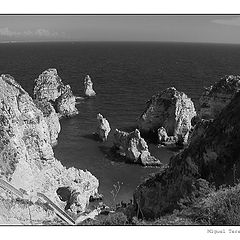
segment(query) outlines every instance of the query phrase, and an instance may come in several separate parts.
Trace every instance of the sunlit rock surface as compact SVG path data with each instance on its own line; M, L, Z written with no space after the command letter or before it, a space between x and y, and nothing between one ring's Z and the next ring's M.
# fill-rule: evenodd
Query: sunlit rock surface
M76 107L76 99L71 90L71 87L68 85L67 84L64 88L63 92L60 97L59 96L56 100L56 107L57 111L60 115L61 116L66 117L70 117L74 116L78 114L78 111Z
M117 150L118 153L123 156L132 163L138 163L144 165L144 166L149 165L157 165L161 166L162 164L159 160L152 156L151 155L148 149L148 146L146 142L140 135L140 133L138 129L134 131L129 133L116 129L114 135L114 145Z
M86 207L90 197L97 193L99 182L90 172L80 170L73 168L66 169L59 161L54 158L53 150L51 146L52 142L49 127L42 111L36 107L32 99L24 89L9 75L1 75L0 80L0 175L18 189L23 189L30 196L35 196L38 191L48 196L53 201L64 208L65 203L60 200L56 192L59 187L68 186L75 190L80 196L77 201L75 211L82 212Z
M97 113L97 120L98 122L97 131L96 133L98 136L102 141L106 141L109 133L111 130L110 125L107 119L105 118L99 113L98 115Z
M35 81L34 90L34 98L38 101L42 101L42 100L50 102L53 105L60 117L69 117L78 114L78 111L75 105L76 105L76 101L75 97L72 92L70 86L68 85L65 86L62 81L58 74L56 69L49 69L47 70L46 70L41 74L39 76Z
M85 96L89 97L93 97L96 96L96 93L93 89L93 83L89 75L87 75L84 80L84 92Z
M177 91L173 86L153 96L148 102L145 110L139 118L138 121L138 125L141 131L147 133L152 132L156 132L156 136L159 128L163 127L169 137L170 136L177 137L177 140L181 138L183 142L186 142L191 128L191 120L196 114L193 102L191 100L187 95L182 92Z
M58 115L55 110L53 106L49 102L45 100L39 101L34 101L34 102L39 109L43 112L43 115L48 126L49 134L50 132L50 137L51 145L53 146L57 144L57 141L58 135L60 132L61 128L59 120Z

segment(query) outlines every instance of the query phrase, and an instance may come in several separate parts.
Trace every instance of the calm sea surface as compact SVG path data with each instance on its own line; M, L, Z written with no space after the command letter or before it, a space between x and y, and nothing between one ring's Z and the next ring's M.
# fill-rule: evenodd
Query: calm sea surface
M112 145L112 132L107 143L101 143L94 140L92 134L96 128L96 116L100 111L109 121L112 129L118 128L123 129L134 127L136 119L144 109L146 100L159 91L171 86L183 91L196 102L199 97L204 86L208 86L223 76L229 74L240 74L240 45L189 44L185 43L14 43L10 44L0 44L0 73L10 73L22 86L32 96L34 79L44 70L50 68L56 68L60 76L65 84L70 84L75 95L83 96L83 79L86 74L90 75L94 83L94 88L97 93L97 97L77 104L80 114L74 118L61 120L61 131L58 144L54 150L56 158L60 160L67 167L73 166L84 170L87 169L100 180L100 192L104 194L104 201L109 205L114 204L111 192L114 188L113 184L120 183L121 187L115 202L129 201L136 186L147 176L151 173L158 171L158 168L146 168L136 165L127 164L116 159L108 157L106 153ZM160 158L162 162L167 163L174 152L164 149L158 149L155 145L150 145L150 149L153 155Z

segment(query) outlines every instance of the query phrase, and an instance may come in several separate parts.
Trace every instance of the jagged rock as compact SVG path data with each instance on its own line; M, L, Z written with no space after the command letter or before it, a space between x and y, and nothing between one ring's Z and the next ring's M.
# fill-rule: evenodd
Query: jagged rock
M137 129L134 131L129 133L116 129L114 135L114 145L117 150L118 148L118 153L123 156L131 162L134 163L138 163L144 165L144 166L149 165L162 165L162 164L159 160L154 157L150 155L147 144L143 138L141 138L139 130Z
M97 130L97 134L102 141L106 141L109 133L111 130L110 125L107 119L105 118L99 113L97 116L98 123Z
M185 143L188 137L189 132L191 128L191 120L196 114L193 102L187 96L187 95L182 92L177 91L174 87L172 87L165 90L154 96L147 102L147 106L145 110L138 120L138 126L142 132L157 132L158 129L162 127L165 128L167 135L177 137L182 138Z
M231 100L236 92L238 92L240 88L240 76L236 76L230 75L222 78L211 86L205 89L204 93L202 95L199 100L200 106L199 112L199 116L200 118L209 119L213 119L218 116L221 111Z
M164 127L160 127L158 130L158 138L160 142L166 142L169 138L167 134L166 129Z
M180 199L186 198L190 200L199 196L205 191L207 191L209 182L217 187L223 184L234 184L240 175L240 153L239 149L240 143L240 92L238 92L232 100L213 121L200 121L195 127L188 147L175 156L170 159L169 167L139 185L134 194L134 203L137 210L146 218L155 218L172 211L179 206L178 203Z
M40 74L38 78L35 80L34 93L34 98L40 101L43 100L56 102L54 101L62 94L64 89L64 85L62 82L61 78L59 77L56 69L52 68L52 69L45 70L44 72Z
M42 111L37 108L32 99L24 89L9 75L1 75L0 80L0 175L18 189L23 189L30 196L36 196L36 192L41 192L47 196L58 205L63 206L64 203L59 199L56 191L60 187L70 187L80 194L82 198L78 198L78 211L83 211L88 203L90 196L94 196L97 191L99 183L97 179L89 172L80 170L73 168L66 169L59 161L54 158L54 154L51 145L51 140L48 126L43 115Z
M51 104L47 100L37 101L38 100L34 101L38 109L39 108L43 113L43 115L48 126L48 128L50 135L50 141L52 146L55 146L57 143L58 134L60 133L61 128L58 116L55 110Z
M9 195L9 198L4 198L0 197L0 225L44 225L45 223L49 225L50 224L62 223L62 221L56 215L53 210L47 207L44 203L39 201L35 203L33 203L27 200L17 199L11 198Z
M84 80L84 92L85 96L89 97L93 97L96 96L96 93L93 89L93 81L92 83L91 79L89 75L87 75Z
M73 94L69 85L64 85L60 77L59 77L56 69L48 69L43 72L43 73L39 75L38 79L35 80L34 93L34 98L38 101L47 101L51 103L59 114L59 117L69 117L78 114L78 111L75 106L76 102L75 96Z
M69 85L66 85L64 88L63 92L60 97L59 96L56 100L56 108L58 113L62 116L66 117L70 117L78 114L78 111L75 105L76 105L76 100L74 95L73 94Z

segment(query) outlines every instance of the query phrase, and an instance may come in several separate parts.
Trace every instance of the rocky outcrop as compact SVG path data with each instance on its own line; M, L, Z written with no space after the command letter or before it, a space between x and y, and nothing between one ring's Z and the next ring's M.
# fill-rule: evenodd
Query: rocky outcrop
M160 142L166 142L168 139L169 138L165 128L164 127L160 127L158 130L158 138Z
M116 129L114 135L114 146L117 150L117 153L125 157L129 162L133 163L137 163L146 166L150 165L155 166L161 166L162 164L159 160L154 157L150 155L147 144L143 138L141 138L139 130L137 129L134 131L129 133Z
M76 107L76 100L74 95L73 94L69 85L66 85L64 88L63 92L60 97L59 96L56 100L56 107L57 111L61 116L68 117L74 116L78 114L78 111Z
M213 119L217 117L221 111L231 100L235 94L235 93L239 91L240 87L240 76L236 76L230 75L224 77L210 87L206 88L204 92L200 98L199 101L200 106L198 114L200 118L209 119Z
M51 103L53 105L60 117L69 117L78 114L78 110L77 110L75 105L76 103L75 97L73 94L69 85L64 85L60 77L59 77L56 69L49 69L47 70L46 70L41 74L39 76L35 81L34 92L34 98L38 101L47 101Z
M176 137L176 139L181 139L186 143L191 127L191 120L196 114L193 102L187 96L187 95L182 92L177 91L175 88L171 87L155 95L147 102L147 106L145 110L138 120L138 126L142 132L156 132L156 136L159 128L164 128L168 136Z
M46 100L38 101L36 99L35 103L38 109L40 109L43 113L43 115L47 124L50 135L50 142L52 146L55 146L57 143L58 134L60 133L61 128L58 116L55 110L51 104L47 101Z
M99 113L97 116L98 125L97 127L97 131L96 133L98 136L102 141L106 141L109 133L111 130L110 125L107 119L105 118Z
M64 84L63 84L61 79L58 75L57 70L52 68L52 69L45 70L44 72L40 74L38 78L35 80L34 93L34 98L38 100L43 100L55 102L55 101L63 92L64 88Z
M32 99L24 89L9 75L1 75L0 80L0 175L18 189L23 189L30 196L36 196L36 192L41 192L47 196L58 205L63 206L65 205L59 198L56 191L60 187L70 187L76 191L80 196L77 201L77 211L84 211L88 203L90 196L94 196L97 191L99 183L97 179L89 172L80 170L73 168L66 169L59 161L54 158L54 154L51 145L51 136L49 132L49 127L45 120L43 112L37 108Z
M238 92L232 100L213 121L202 121L198 122L191 136L191 140L188 147L175 156L170 159L169 166L161 172L148 179L143 183L139 185L134 194L134 200L136 211L140 212L146 218L156 218L169 212L178 207L178 203L181 199L186 198L190 201L194 198L198 197L208 189L208 182L218 187L223 184L234 184L240 175L240 153L239 149L240 143L240 93Z
M89 75L87 75L84 80L84 92L85 96L89 97L93 97L96 96L96 93L93 89L93 81L92 83L91 79Z

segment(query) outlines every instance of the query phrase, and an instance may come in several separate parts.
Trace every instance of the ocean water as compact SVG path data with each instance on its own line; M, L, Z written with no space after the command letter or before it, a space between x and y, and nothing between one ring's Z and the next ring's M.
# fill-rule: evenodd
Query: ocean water
M96 115L100 112L109 120L112 130L116 128L123 129L135 128L136 119L143 111L147 100L154 94L168 87L173 86L179 90L185 92L196 104L204 86L208 86L225 75L232 74L240 74L240 45L173 43L98 43L22 43L0 44L0 74L7 73L14 77L30 95L32 95L34 79L44 70L50 68L56 68L64 83L71 85L73 91L76 96L83 96L83 79L87 73L91 76L98 97L80 102L77 106L80 114L74 118L61 120L62 129L58 140L58 144L54 149L56 158L68 167L74 166L83 170L87 169L99 179L100 183L99 192L104 194L104 202L111 206L117 202L130 200L134 190L141 181L150 174L158 171L158 168L147 168L137 165L127 164L116 158L110 157L107 153L112 145L113 131L111 132L108 142L102 143L95 140L92 135L96 128ZM151 153L166 164L175 152L164 148L158 149L155 145L150 144ZM119 181L120 189L115 200L111 192Z

